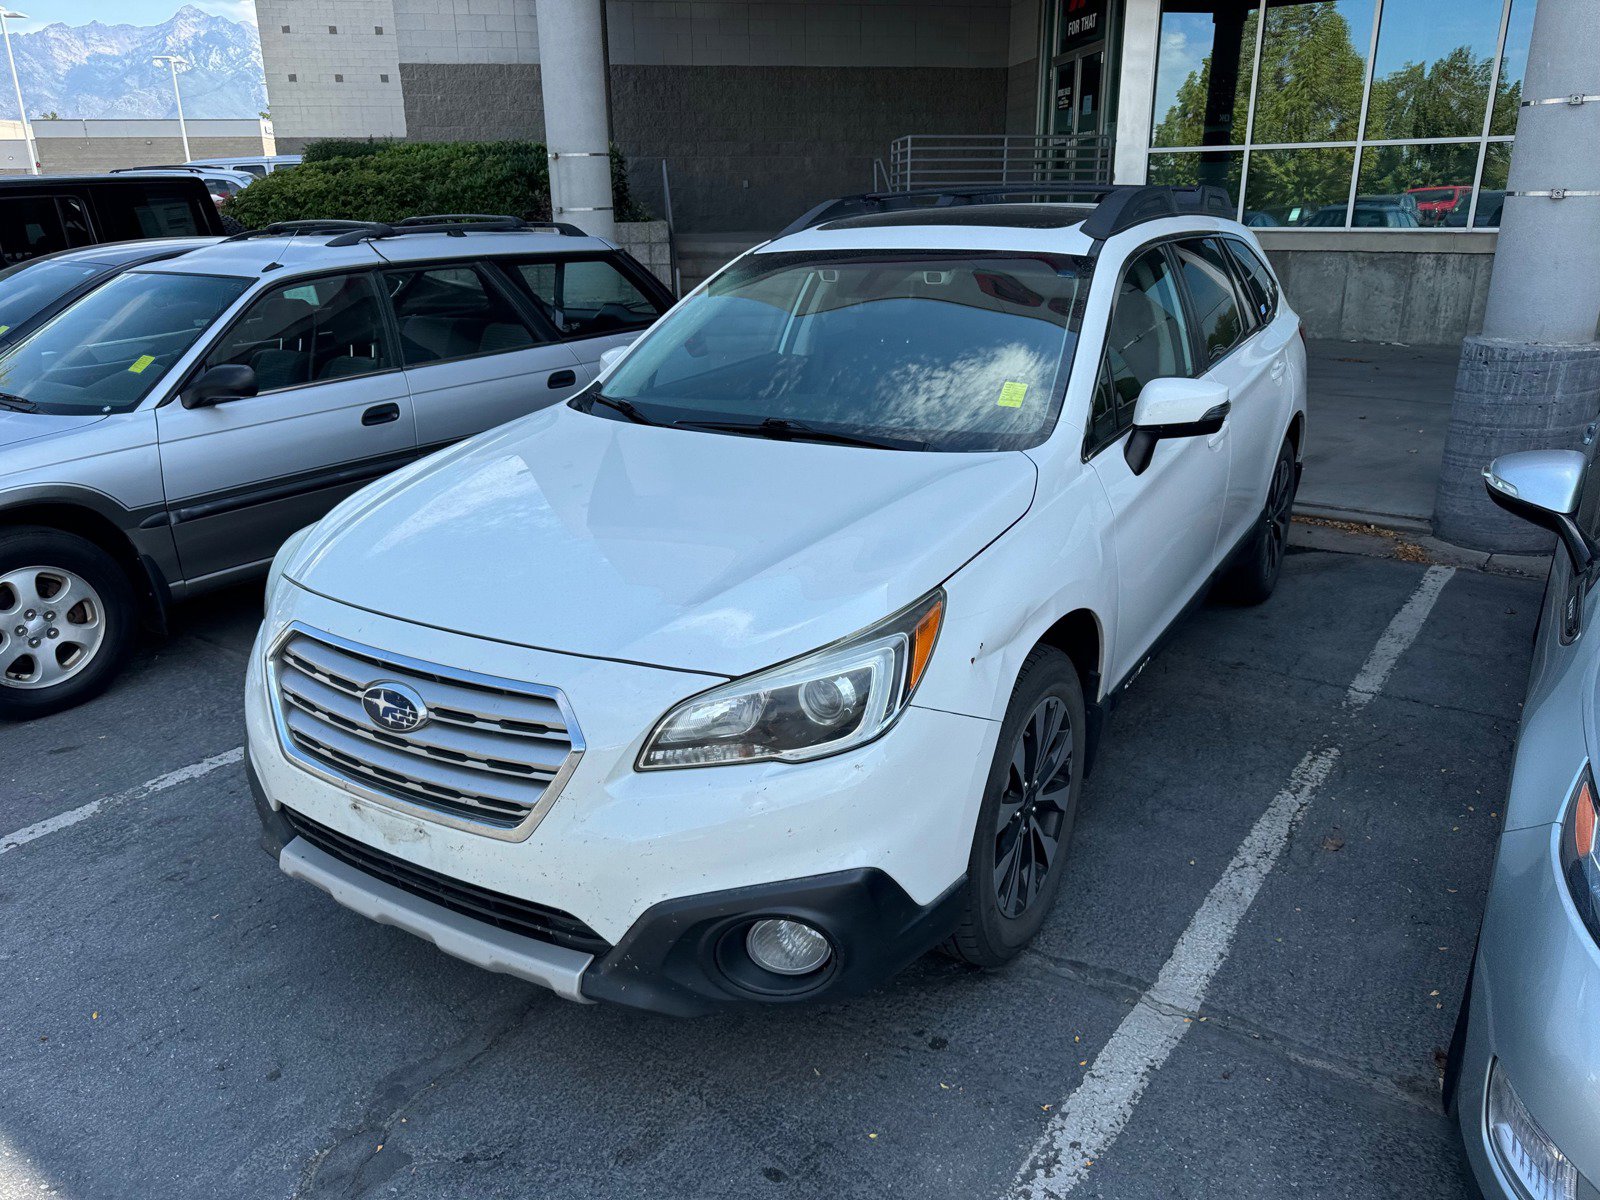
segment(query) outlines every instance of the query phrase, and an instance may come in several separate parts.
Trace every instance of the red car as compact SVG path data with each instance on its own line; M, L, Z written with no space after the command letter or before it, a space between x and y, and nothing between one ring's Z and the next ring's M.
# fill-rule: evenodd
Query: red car
M1407 193L1415 198L1422 225L1438 225L1444 223L1451 213L1470 202L1471 184L1416 187L1407 189Z

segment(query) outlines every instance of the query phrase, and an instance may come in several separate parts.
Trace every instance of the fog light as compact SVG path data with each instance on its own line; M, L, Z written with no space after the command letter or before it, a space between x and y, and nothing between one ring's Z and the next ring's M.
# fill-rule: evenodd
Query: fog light
M1533 1200L1574 1200L1577 1193L1577 1171L1529 1114L1496 1063L1492 1068L1489 1082L1487 1119L1490 1136L1502 1168L1512 1175Z
M832 952L826 936L806 923L782 919L764 919L751 926L746 941L748 952L756 964L771 972L791 976L804 975L816 970L827 962Z

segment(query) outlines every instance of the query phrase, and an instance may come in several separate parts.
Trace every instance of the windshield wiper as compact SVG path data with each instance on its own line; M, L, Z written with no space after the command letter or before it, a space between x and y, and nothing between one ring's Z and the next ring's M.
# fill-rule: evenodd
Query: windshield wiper
M680 427L765 437L777 440L799 440L893 450L926 450L929 444L923 440L851 433L822 429L786 418L768 417L758 421L702 420L680 420L673 423Z
M594 404L599 403L616 411L634 423L653 426L662 424L643 414L637 407L627 400L609 397L598 391L593 391L587 396L591 412Z
M38 407L36 403L22 396L13 394L0 392L0 406L14 411L35 412Z

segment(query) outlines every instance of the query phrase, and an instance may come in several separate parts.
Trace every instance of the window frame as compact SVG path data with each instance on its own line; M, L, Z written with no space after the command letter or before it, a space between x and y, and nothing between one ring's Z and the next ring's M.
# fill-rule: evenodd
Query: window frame
M1239 275L1241 284L1249 273L1248 262L1251 258L1262 268L1267 283L1268 299L1268 312L1260 317L1260 327L1265 328L1275 321L1281 310L1281 286L1264 252L1259 252L1246 241L1236 234L1223 233L1221 237ZM1246 255L1247 259L1239 256Z
M673 307L676 301L656 277L630 256L615 251L589 250L565 252L555 249L545 252L505 253L481 260L486 265L492 264L518 298L540 317L541 322L552 329L555 340L565 344L632 333L636 336L650 328ZM522 263L559 264L600 260L609 265L637 289L646 300L658 306L659 310L651 321L636 328L579 334L566 334L555 327L534 302L532 290L522 279L518 267Z
M403 341L400 336L400 317L393 297L380 281L379 287L399 354L400 370L415 370L530 350L562 342L559 333L550 322L520 295L499 269L498 258L469 259L454 256L440 259L392 261L373 268L375 274L383 275L419 272L449 268L463 268L473 271L483 281L486 293L497 296L513 311L535 339L529 345L498 350L482 351L412 363L405 362Z
M365 266L347 267L328 268L291 277L257 280L262 286L249 290L236 302L239 306L232 316L215 324L210 339L189 367L155 406L160 407L173 401L204 374L212 354L257 303L271 292L337 276L371 276L380 268ZM392 310L381 287L375 279L368 278L368 285L376 294L386 350L396 365L358 375L328 380L312 380L266 391L251 397L242 397L231 403L244 403L265 397L282 395L311 387L343 382L347 379L368 379L404 370L392 318Z
M1199 360L1193 312L1179 267L1170 248L1171 243L1194 234L1188 232L1163 235L1141 244L1124 255L1112 287L1112 295L1093 378L1090 385L1089 406L1084 424L1084 443L1080 457L1085 464L1127 436L1133 427L1132 420L1098 441L1093 440L1094 393L1104 372L1109 368L1109 340L1117 297L1131 265L1153 249L1160 252L1173 278L1191 357L1191 373L1181 378L1199 378L1192 371Z

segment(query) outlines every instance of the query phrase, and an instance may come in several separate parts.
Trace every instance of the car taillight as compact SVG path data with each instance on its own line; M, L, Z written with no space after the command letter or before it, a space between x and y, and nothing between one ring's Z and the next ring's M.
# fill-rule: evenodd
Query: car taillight
M1600 818L1593 775L1586 765L1569 803L1561 834L1560 857L1562 872L1569 887L1574 905L1592 936L1600 942L1600 860L1597 856L1597 830L1600 826Z

